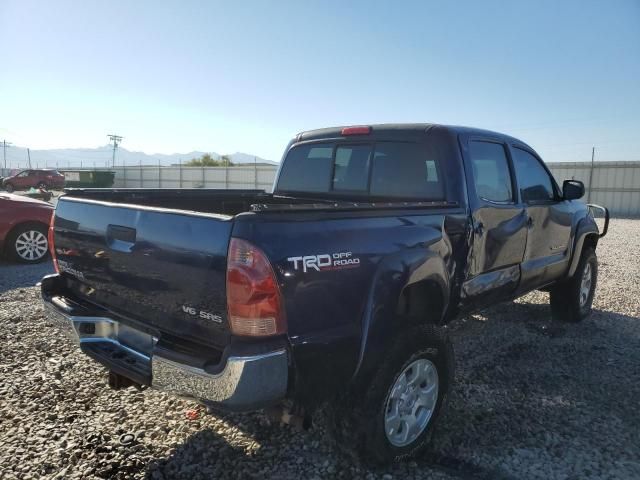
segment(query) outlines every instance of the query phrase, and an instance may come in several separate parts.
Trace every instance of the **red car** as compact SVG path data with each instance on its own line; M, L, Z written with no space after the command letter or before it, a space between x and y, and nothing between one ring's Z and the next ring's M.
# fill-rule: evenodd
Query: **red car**
M62 189L65 184L65 179L64 175L53 169L28 169L20 172L12 176L2 179L2 185L5 190L10 193L16 190L27 190L30 188L40 188L48 190L53 189Z
M53 205L42 201L12 194L0 193L0 248L6 256L22 263L36 263L45 259L48 254L48 232L50 220L54 209Z

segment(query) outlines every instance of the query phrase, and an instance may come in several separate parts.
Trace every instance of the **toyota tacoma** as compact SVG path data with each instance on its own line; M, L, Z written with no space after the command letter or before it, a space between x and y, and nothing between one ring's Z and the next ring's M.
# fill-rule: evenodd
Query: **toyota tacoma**
M591 207L581 201L585 189L580 181L565 180L560 188L537 153L524 142L503 134L478 129L428 124L401 124L329 128L299 133L286 147L272 193L255 190L119 189L68 189L58 202L48 235L57 272L42 279L42 294L48 315L69 331L81 351L107 368L111 387L148 386L196 400L217 409L246 412L285 404L293 414L308 414L325 405L337 439L363 457L376 462L398 461L423 451L453 384L454 358L446 326L454 317L540 289L549 290L552 316L575 323L590 315L597 277L596 247L608 224L599 233Z

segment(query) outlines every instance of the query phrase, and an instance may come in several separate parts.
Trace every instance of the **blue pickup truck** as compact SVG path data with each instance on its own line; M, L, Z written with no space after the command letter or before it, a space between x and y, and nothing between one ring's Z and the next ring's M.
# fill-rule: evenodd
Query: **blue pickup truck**
M423 450L454 379L454 356L445 325L459 315L539 289L549 290L552 316L576 323L589 315L597 280L596 247L601 234L589 207L580 201L585 189L580 181L566 180L560 188L536 152L521 140L486 130L428 124L401 124L329 128L299 133L287 146L272 193L252 190L120 189L69 189L58 203L50 229L50 243L57 273L42 279L42 294L47 314L69 332L82 351L109 369L109 383L113 388L149 386L194 399L217 409L244 411L286 405L290 414L305 415L326 404L337 439L366 459L383 462L405 459Z

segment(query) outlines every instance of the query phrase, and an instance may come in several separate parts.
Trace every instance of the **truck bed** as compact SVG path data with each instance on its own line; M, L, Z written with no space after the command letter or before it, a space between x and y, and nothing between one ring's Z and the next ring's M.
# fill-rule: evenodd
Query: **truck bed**
M250 210L251 204L262 203L278 203L282 201L263 190L231 190L209 189L150 189L146 188L112 189L88 189L72 188L65 189L66 197L82 198L118 204L125 204L191 211L206 213L212 213L232 216Z
M333 210L371 210L423 208L446 208L459 206L458 202L436 201L411 201L393 200L360 201L341 199L342 200L280 195L274 195L261 190L182 189L158 189L146 188L114 189L92 189L71 188L65 189L66 197L81 198L118 204L128 204L134 206L144 206L233 216L245 212L271 212Z
M133 327L147 330L157 338L179 338L198 344L224 348L230 340L226 306L226 273L227 251L236 214L259 210L258 205L289 209L296 204L309 204L309 200L274 196L259 190L114 189L67 189L58 202L54 227L56 257L71 301L107 310L108 314Z
M226 270L228 246L234 227L241 238L252 238L257 230L250 217L241 222L236 216L245 212L268 216L287 215L287 222L273 216L274 223L264 231L274 228L282 234L283 225L290 224L290 235L302 228L301 218L309 225L356 216L393 216L391 209L411 210L429 208L433 213L456 206L456 202L361 202L272 195L259 190L113 189L68 189L58 202L54 226L55 248L60 271L67 284L70 300L84 302L102 309L135 328L143 328L164 341L173 337L197 344L224 349L230 339L226 305ZM260 247L271 253L285 241L272 242L255 239ZM296 252L300 247L288 247Z

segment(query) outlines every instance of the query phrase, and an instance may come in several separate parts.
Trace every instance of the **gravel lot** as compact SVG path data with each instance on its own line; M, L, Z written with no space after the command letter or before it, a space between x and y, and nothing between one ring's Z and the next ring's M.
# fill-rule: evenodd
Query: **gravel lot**
M0 263L0 477L4 479L67 478L340 478L533 479L640 478L640 411L640 220L613 220L609 234L599 246L600 270L594 315L579 326L551 323L547 294L536 292L517 302L500 305L454 323L452 330L458 363L456 384L446 413L441 419L431 455L418 461L374 471L357 465L331 446L320 419L311 431L301 432L271 424L261 414L210 416L194 404L154 391L112 391L107 388L105 371L70 347L43 317L35 282L52 268L47 264L27 267Z

